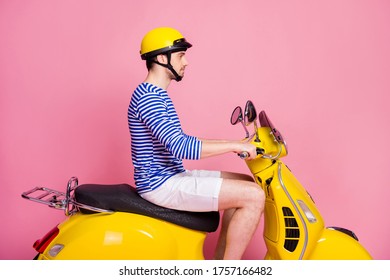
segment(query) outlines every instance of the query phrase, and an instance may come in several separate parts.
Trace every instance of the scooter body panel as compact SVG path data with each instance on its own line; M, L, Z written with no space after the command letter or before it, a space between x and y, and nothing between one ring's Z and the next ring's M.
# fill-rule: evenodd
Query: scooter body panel
M340 231L330 228L326 228L322 233L321 238L318 240L315 248L308 257L308 259L319 260L371 260L372 258L368 252L357 240L350 236Z
M264 190L266 197L264 216L264 238L268 251L268 258L277 259L305 259L308 253L313 250L318 239L321 235L324 228L324 222L313 201L306 191L295 177L282 162L278 161L265 170L254 175L257 182Z
M111 214L100 213L92 214L85 214L77 213L71 216L58 226L60 232L39 258L46 259L102 259L106 260L113 259L150 259L154 260L167 259L204 259L203 252L203 244L207 233L189 229L167 222L141 215L129 213L118 212ZM58 244L64 248L54 257L51 251L53 247Z
M266 198L264 216L264 240L267 248L267 252L265 256L266 260L335 260L368 260L373 259L368 252L356 239L347 234L332 228L326 228L322 218L310 196L304 192L298 191L301 189L298 182L293 175L286 167L281 167L282 171L282 177L272 181L270 185L262 184L266 194ZM310 222L299 203L294 202L299 200L304 201L312 213ZM269 167L269 170L256 175L256 180L261 181L261 176L269 176L278 172ZM288 186L288 194L284 189L279 180ZM315 222L312 218L315 217Z

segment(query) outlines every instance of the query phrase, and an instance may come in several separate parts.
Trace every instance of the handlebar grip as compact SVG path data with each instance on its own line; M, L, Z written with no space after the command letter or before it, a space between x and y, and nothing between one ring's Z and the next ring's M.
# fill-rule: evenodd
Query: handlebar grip
M249 157L249 153L245 151L244 152L238 153L238 155L241 159L245 159ZM256 148L257 155L264 154L264 149L260 148Z
M245 159L249 157L249 153L245 151L244 152L238 153L238 155L241 159Z

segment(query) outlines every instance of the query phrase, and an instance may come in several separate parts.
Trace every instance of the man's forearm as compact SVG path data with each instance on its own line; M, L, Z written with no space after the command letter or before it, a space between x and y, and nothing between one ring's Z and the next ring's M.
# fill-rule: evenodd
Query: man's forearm
M226 153L235 152L240 152L241 143L239 141L219 140L206 140L202 139L202 145L201 158L205 158L213 156L221 155Z

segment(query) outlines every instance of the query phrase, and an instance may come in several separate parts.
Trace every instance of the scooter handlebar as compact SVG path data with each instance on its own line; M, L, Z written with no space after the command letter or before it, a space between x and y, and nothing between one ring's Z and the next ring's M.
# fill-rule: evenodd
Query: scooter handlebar
M249 153L245 151L244 152L238 153L238 155L241 159L245 159L249 157ZM264 149L260 148L256 148L257 155L264 154Z
M249 153L245 151L245 152L238 153L238 155L241 159L245 159L249 157Z

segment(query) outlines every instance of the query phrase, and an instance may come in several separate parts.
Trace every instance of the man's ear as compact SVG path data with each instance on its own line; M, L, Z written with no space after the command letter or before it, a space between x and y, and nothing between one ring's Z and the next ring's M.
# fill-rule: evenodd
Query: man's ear
M168 64L168 60L166 55L164 54L160 54L159 56L158 54L156 58L158 62L164 64Z

